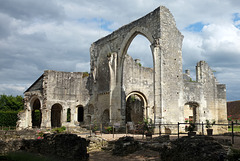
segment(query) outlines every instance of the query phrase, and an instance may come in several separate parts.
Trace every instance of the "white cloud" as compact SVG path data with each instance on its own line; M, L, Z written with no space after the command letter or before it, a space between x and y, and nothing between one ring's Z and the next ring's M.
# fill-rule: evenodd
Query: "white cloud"
M0 92L1 94L12 95L23 95L23 91L24 91L31 85L29 84L0 84Z
M90 72L90 62L86 62L82 63L77 63L75 67L76 68L75 71L80 72L78 71L83 72Z
M206 0L197 1L175 0L162 0L161 2L154 0L145 1L141 0L133 0L129 1L125 0L119 1L111 0L107 1L101 0L84 1L72 0L45 0L38 2L27 0L9 0L1 3L0 10L0 78L1 76L0 84L19 84L32 83L42 74L45 69L65 71L89 71L90 67L89 49L91 44L98 39L110 33L107 29L115 30L124 25L145 15L161 5L165 5L171 12L174 16L178 27L184 36L183 47L183 63L184 69L188 68L194 70L197 62L201 60L206 60L210 66L217 69L221 69L221 72L217 72L217 77L220 83L226 83L230 91L237 95L235 88L240 91L236 83L239 78L239 70L240 48L239 43L240 41L239 20L233 21L234 14L239 16L240 6L240 1L232 0L224 1L216 0L212 1ZM142 64L146 66L152 62L152 56L148 55L146 59L146 53L151 53L147 39L139 40L136 37L133 41L129 49L130 54L134 51L133 55L137 56L142 60ZM198 22L205 24L201 32L192 32L185 30L188 26ZM228 92L228 95L233 99L238 99ZM4 91L0 89L0 94Z

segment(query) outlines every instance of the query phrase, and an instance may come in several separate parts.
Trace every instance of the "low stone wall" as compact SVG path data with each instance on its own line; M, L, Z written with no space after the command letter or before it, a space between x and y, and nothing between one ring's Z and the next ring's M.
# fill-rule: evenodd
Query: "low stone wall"
M22 131L10 130L6 131L4 130L0 130L0 140L7 142L11 140L18 140L27 139L25 140L30 139L35 139L37 138L36 131L32 130L20 130Z
M0 155L4 155L10 152L22 151L32 153L38 154L46 156L53 157L59 160L63 160L65 161L72 160L70 161L79 160L87 160L89 156L87 153L87 147L89 143L89 141L74 134L44 134L44 139L20 140L11 140L7 142L3 141L0 141Z

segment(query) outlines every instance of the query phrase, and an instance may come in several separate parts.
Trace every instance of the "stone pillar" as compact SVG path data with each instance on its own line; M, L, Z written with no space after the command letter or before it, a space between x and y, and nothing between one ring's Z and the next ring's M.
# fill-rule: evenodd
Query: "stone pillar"
M117 81L117 71L118 73L120 72L116 70L119 69L123 69L121 68L117 68L117 53L111 53L108 58L109 63L110 75L110 99L109 116L110 122L113 123L120 122L121 120L121 81Z
M45 128L51 128L51 106L47 106L46 115L46 119L45 117L46 121L44 122L46 122L45 126L47 127Z
M156 39L154 43L151 46L152 51L154 59L154 122L157 124L161 122L162 116L162 85L161 80L162 82L162 60L160 44L159 43L159 39Z

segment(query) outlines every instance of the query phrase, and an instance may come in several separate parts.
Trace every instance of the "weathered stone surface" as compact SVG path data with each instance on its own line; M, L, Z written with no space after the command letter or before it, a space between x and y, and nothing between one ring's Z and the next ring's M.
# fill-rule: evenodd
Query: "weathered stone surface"
M12 130L4 131L6 130L0 130L0 140L7 142L11 140L15 140L28 139L35 139L36 137L36 131L32 130L22 130L18 131Z
M123 156L126 155L133 153L138 150L139 150L140 146L138 141L134 140L134 138L132 137L124 137L120 138L115 142L114 147L112 151L113 155Z
M186 118L192 119L194 123L199 123L214 119L218 123L227 123L226 100L226 88L224 84L219 84L212 70L205 61L199 61L196 66L196 80L192 80L189 69L184 74L182 67L182 46L183 36L177 28L174 18L170 11L165 6L161 6L150 13L122 27L110 34L98 40L91 45L90 52L90 74L68 72L46 71L25 93L25 111L19 114L20 120L18 123L18 128L30 128L33 126L32 119L32 113L35 109L34 102L39 99L38 108L41 112L42 118L38 125L43 128L48 128L56 126L65 126L73 127L82 124L89 124L95 122L125 125L129 120L135 124L144 118L152 119L155 124L170 124L180 122L184 122ZM126 53L132 41L137 35L142 35L149 40L153 59L153 68L146 68L139 65L138 61L134 60ZM176 133L178 128L172 126L167 125L161 127L162 132ZM227 126L214 126L214 134L221 133L227 131ZM138 103L128 104L127 100L132 96L138 96ZM67 122L67 112L71 108L71 121ZM180 132L185 132L185 126L180 126ZM54 113L53 107L57 108L58 112ZM197 126L197 131L201 133L201 128Z
M108 142L102 138L100 137L93 136L89 136L87 139L90 141L89 145L87 149L88 149L88 152L94 151L98 151L102 149L102 147L106 146L107 144L108 146Z
M23 151L26 152L33 153L56 158L59 158L59 160L67 160L65 161L72 160L87 160L89 156L87 152L87 147L89 143L89 141L74 134L44 134L44 139L26 140L16 140L5 142L4 141L0 141L0 154L6 154L9 152Z
M198 136L194 137L183 137L174 141L171 141L171 144L169 144L162 149L161 148L160 154L161 152L161 159L166 160L176 161L180 160L199 161L205 161L220 160L226 158L227 158L227 153L225 149L216 141L211 137L203 136Z

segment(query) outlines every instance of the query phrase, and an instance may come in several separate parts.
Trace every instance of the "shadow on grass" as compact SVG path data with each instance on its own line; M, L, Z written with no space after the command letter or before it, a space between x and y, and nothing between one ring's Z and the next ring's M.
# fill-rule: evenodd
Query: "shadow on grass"
M5 156L0 156L0 160L3 161L56 161L60 159L54 159L56 158L42 156L35 154L24 152L12 152L10 153Z

